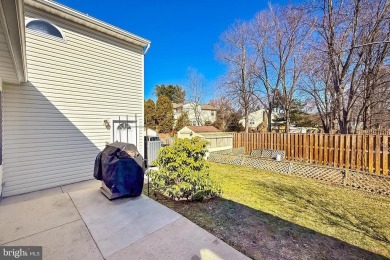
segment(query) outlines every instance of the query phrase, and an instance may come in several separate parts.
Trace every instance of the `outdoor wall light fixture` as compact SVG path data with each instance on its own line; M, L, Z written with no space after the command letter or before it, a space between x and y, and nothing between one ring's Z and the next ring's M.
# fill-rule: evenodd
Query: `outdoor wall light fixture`
M110 124L108 120L104 120L103 123L103 124L106 128L108 130L112 129L111 128Z

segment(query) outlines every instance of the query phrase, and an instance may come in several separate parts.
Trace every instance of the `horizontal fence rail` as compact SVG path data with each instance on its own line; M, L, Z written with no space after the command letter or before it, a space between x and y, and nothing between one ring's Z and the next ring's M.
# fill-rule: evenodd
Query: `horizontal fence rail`
M274 150L284 150L286 160L323 165L334 167L357 170L386 176L389 174L390 148L390 137L386 135L352 134L296 134L274 133L234 133L233 148L244 147L245 153L249 154L253 150L265 149Z
M355 133L358 134L373 134L377 135L375 134L384 135L390 135L390 129L371 129L367 130L359 130Z

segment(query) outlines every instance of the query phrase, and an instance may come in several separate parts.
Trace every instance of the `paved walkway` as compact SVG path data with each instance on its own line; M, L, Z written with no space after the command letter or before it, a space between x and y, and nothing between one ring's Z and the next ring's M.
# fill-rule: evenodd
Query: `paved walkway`
M99 191L100 181L87 181L23 195L6 198L0 203L0 245L18 245L43 246L43 253L44 259L107 259L111 260L130 259L188 259L192 260L205 259L248 259L248 258L211 234L177 213L154 201L145 196L108 201Z

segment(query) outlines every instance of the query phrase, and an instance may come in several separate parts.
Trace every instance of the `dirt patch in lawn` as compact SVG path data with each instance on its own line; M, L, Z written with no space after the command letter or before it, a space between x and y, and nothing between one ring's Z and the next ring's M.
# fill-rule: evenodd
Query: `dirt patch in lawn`
M181 214L248 256L255 259L386 259L390 254L390 199L370 195L359 191L326 185L311 180L245 167L211 163L211 177L220 183L224 193L222 197L205 202L197 203L182 201L172 201L160 195L151 195L152 198Z
M221 198L202 203L180 202L173 202L160 195L151 196L159 202L167 206L186 217L208 231L246 255L254 259L388 259L384 257L362 249L332 237L318 233L310 229L297 225L274 216L251 208L235 202Z

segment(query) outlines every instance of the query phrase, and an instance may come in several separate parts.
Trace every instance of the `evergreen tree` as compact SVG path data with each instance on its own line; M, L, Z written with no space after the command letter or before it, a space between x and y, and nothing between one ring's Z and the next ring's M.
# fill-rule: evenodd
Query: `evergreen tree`
M312 121L312 116L308 113L304 111L305 105L304 103L299 100L295 99L294 99L290 109L290 124L291 126L302 127L316 127L316 122ZM283 108L282 108L277 112L279 112L277 117L273 120L273 126L276 127L284 126L285 124L286 119Z
M156 125L156 118L155 120L156 114L156 107L154 101L150 99L149 99L144 102L144 126L151 129L155 129Z
M228 118L226 127L226 131L231 132L240 132L246 129L245 128L240 122L241 117L240 113L236 112L234 112L230 114Z
M177 85L167 85L161 84L163 85L156 85L155 88L155 93L158 99L161 96L167 96L170 100L171 102L178 103L184 103L185 99L185 91L181 86Z
M305 104L298 100L294 100L292 104L290 114L290 118L292 125L294 125L298 127L316 127L316 122L313 121L313 117L308 113L304 111Z
M177 120L175 128L177 131L181 130L183 127L191 125L191 123L189 119L188 114L187 112L183 112L179 117Z
M162 95L157 99L156 106L156 113L157 131L160 132L167 133L171 131L173 129L174 121L173 106L171 100L166 96Z

